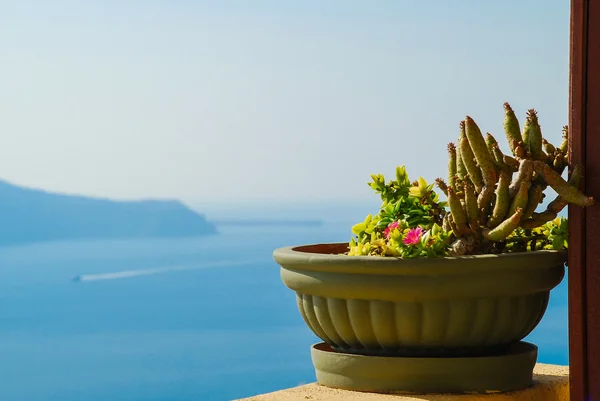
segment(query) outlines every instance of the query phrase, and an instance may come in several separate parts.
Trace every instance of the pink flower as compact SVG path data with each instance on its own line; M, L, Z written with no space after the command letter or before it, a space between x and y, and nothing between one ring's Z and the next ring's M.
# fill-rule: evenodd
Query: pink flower
M417 228L410 229L408 233L406 235L403 241L405 245L413 245L419 243L424 231L421 227L415 227Z
M389 238L391 230L394 229L398 228L399 224L398 221L396 221L391 223L390 223L384 231L384 236L387 238Z

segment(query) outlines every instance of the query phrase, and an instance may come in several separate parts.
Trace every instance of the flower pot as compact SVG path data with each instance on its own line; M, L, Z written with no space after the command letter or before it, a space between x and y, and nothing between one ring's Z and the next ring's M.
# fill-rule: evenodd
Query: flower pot
M352 354L387 356L422 357L442 356L453 357L499 355L528 335L537 325L545 312L548 303L550 290L559 284L565 274L566 251L544 251L455 257L404 259L388 257L346 256L347 244L339 243L280 248L274 252L274 258L281 267L281 277L286 286L296 292L299 310L309 328L335 351Z

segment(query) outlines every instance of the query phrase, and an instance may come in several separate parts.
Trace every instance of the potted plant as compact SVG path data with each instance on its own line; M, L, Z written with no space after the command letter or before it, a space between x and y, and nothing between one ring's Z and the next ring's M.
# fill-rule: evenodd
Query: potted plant
M561 177L569 163L567 152L567 126L563 130L563 141L557 148L543 138L536 111L529 109L522 129L510 105L504 103L504 128L511 155L503 153L494 137L488 133L484 136L473 119L467 116L461 123L458 142L449 144L448 182L437 178L436 183L446 201L422 177L412 183L404 167L397 167L395 180L386 181L383 175L373 175L370 186L383 199L380 211L351 228L354 235L349 243L320 244L281 248L274 251L274 258L280 266L283 283L297 293L298 308L307 325L325 343L314 345L311 351L319 383L335 387L365 391L390 392L466 392L509 391L530 386L537 353L535 345L520 341L537 326L547 307L550 291L563 279L568 237L566 220L557 215L567 204L590 207L595 201L578 190L582 174L582 166L573 166L568 182ZM542 211L537 211L549 186L558 194Z

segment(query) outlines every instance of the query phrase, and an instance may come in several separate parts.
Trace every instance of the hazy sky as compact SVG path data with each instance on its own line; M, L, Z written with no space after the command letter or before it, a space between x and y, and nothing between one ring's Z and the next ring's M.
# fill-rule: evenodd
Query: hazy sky
M57 191L119 198L174 197L189 201L224 198L280 198L285 199L366 198L373 196L366 184L371 173L392 174L396 165L406 164L411 178L446 176L446 144L457 136L459 121L467 114L502 140L503 102L509 101L522 119L527 108L538 108L545 135L558 141L561 126L567 123L569 0L409 0L278 0L264 1L104 0L50 1L0 0L0 177L19 184Z

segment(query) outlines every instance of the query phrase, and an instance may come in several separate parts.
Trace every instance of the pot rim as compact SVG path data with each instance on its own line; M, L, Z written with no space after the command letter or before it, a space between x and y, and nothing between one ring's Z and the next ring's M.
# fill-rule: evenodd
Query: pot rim
M456 274L487 271L493 271L500 268L506 270L523 270L525 264L527 270L539 268L546 269L551 266L564 266L567 259L567 250L541 250L526 252L439 257L405 258L385 256L350 256L339 253L325 252L330 251L347 249L348 243L318 243L314 244L281 247L275 250L273 256L276 262L285 269L370 274L419 274L438 273ZM321 247L321 252L314 251Z

